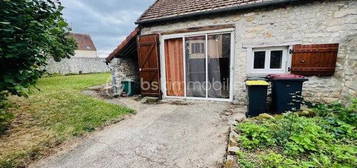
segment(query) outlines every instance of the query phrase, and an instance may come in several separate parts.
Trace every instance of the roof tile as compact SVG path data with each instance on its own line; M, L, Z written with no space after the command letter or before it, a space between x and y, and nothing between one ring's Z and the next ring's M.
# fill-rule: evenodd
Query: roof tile
M90 36L86 34L72 33L71 32L69 36L73 37L77 43L77 50L87 50L96 51L96 48Z
M142 16L138 20L138 22L163 18L174 16L178 16L204 11L214 10L217 9L233 7L253 3L259 3L263 2L274 1L275 0L157 0L150 8L146 10Z

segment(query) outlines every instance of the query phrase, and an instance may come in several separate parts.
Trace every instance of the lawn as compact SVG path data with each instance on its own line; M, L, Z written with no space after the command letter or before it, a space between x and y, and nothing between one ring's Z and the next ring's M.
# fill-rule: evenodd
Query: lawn
M356 130L357 122L357 100L356 98L350 106L344 106L340 104L331 104L327 105L321 104L300 112L274 116L262 116L255 118L249 119L237 125L235 131L239 134L238 141L240 149L237 151L239 167L243 167L279 168L288 168L292 167L301 168L326 168L324 167L338 168L342 167L349 168L353 168L357 167L357 134Z
M92 131L99 127L106 125L119 119L124 115L133 112L132 110L112 104L81 94L81 90L85 89L89 87L106 83L110 78L110 74L104 73L100 74L90 74L82 75L62 76L46 77L39 80L36 86L39 90L35 90L30 94L28 98L22 97L12 96L8 99L11 106L8 111L14 114L14 118L5 134L0 136L0 167L20 167L24 166L31 161L50 153L52 149L65 141Z

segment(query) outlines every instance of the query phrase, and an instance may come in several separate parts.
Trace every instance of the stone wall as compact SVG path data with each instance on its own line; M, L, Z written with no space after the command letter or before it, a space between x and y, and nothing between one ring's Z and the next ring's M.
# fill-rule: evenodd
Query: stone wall
M75 54L74 57L98 57L97 52L98 51L86 50L75 50Z
M235 24L235 52L234 59L235 63L234 76L234 101L237 103L246 103L246 88L243 82L248 78L247 67L247 53L250 48L265 46L290 46L296 44L315 44L338 43L342 44L348 36L357 33L357 1L353 0L336 0L332 1L319 1L283 6L285 7L273 7L242 12L238 12L219 16L212 16L198 17L194 20L189 20L143 28L141 33L146 34L159 33L192 27L227 24ZM346 54L339 51L337 66L335 75L331 77L311 77L309 81L304 86L304 94L308 100L329 102L337 100L341 97L341 93L346 94L352 90L346 89L346 87L355 88L355 82L349 82L351 73L355 75L356 71L355 63L350 63L346 67Z
M343 99L347 101L352 98L357 98L357 34L347 37L345 41L340 48L341 55L345 55L344 56L341 61L341 62L345 63L343 64L344 70L342 76L343 81L341 94Z
M105 72L109 72L110 70L108 66L107 66L105 62L105 58L101 58L95 57L97 58L77 57L72 57L69 59L64 59L59 62L55 62L54 60L50 60L46 68L49 73L69 74L70 73L92 73Z
M110 65L112 74L112 82L114 95L120 95L120 91L119 88L121 88L121 81L128 80L134 81L138 82L139 80L138 73L138 69L137 60L135 60L131 58L115 58L111 61Z

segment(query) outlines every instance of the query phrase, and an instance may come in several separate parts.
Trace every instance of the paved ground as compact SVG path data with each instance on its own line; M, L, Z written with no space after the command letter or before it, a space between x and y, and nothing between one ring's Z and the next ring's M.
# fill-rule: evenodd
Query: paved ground
M225 115L222 115L223 111L229 107L229 103L207 102L197 102L187 105L181 105L166 103L153 105L143 104L133 99L128 98L119 100L117 99L107 100L113 103L125 104L137 110L137 114L103 130L95 133L84 140L72 149L65 151L36 163L29 167L57 167L80 168L95 167L102 168L109 167L132 168L181 168L218 167L222 161L225 153L226 143L226 138L229 126Z

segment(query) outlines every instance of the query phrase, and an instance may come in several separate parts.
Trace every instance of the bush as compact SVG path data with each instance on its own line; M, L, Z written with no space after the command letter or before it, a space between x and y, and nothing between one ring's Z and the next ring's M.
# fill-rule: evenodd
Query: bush
M0 3L0 74L0 95L12 94L22 96L28 92L28 88L34 84L45 72L44 67L50 57L59 62L63 58L70 58L74 53L76 46L74 39L67 37L70 30L68 25L62 17L62 13L63 7L60 2L51 0L2 0Z
M309 113L308 117L304 116L305 113L288 113L263 120L254 118L241 123L236 127L236 131L240 133L239 142L242 150L238 152L240 156L254 155L255 161L243 157L242 162L238 159L242 167L251 163L258 163L253 167L357 167L356 151L357 138L355 122L357 102L355 99L351 105L346 107L340 104L318 105L311 109L312 113Z
M346 107L339 103L329 104L320 104L318 105L313 109L317 116L327 118L327 117L331 117L336 118L344 122L353 125L355 128L357 125L357 99L353 99L351 105L350 105L347 107Z

